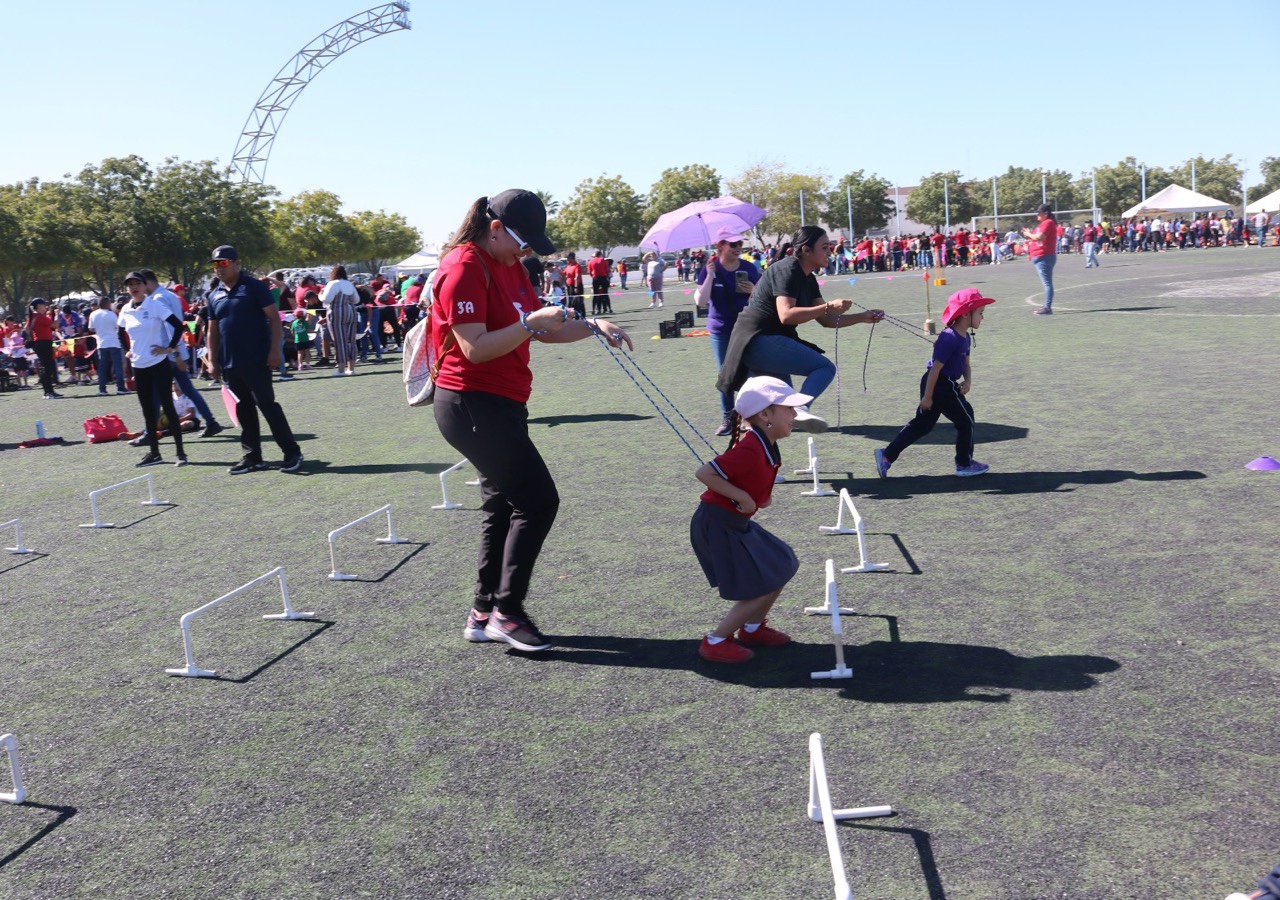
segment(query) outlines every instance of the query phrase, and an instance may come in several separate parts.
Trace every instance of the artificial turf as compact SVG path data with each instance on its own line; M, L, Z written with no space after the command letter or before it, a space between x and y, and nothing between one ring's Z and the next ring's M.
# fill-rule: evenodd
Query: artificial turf
M892 571L839 577L851 681L810 680L834 664L828 620L801 613L822 600L824 559L856 563L854 538L818 534L836 519L836 500L801 497L803 475L778 488L760 522L793 545L803 565L770 620L796 640L737 669L700 662L695 641L724 611L689 551L686 526L700 490L694 457L598 342L536 348L531 431L559 482L563 507L536 573L529 608L557 646L532 657L462 640L478 542L476 490L449 476L462 511L441 512L438 473L457 461L427 410L407 408L395 366L361 368L354 379L311 373L277 389L307 456L303 474L226 475L240 454L234 432L190 443L190 467L149 469L172 509L150 510L123 492L104 501L104 518L129 527L90 531L87 491L131 477L140 449L83 443L81 421L106 411L139 421L135 397L99 399L93 387L47 403L34 391L0 395L0 521L21 515L24 542L42 555L0 559L0 731L18 735L30 800L0 809L0 896L13 897L801 898L832 894L822 828L806 818L809 732L823 733L835 805L893 804L897 817L842 824L843 856L859 899L1212 897L1247 887L1280 856L1274 789L1280 743L1273 631L1279 475L1243 468L1256 455L1280 455L1271 367L1280 285L1280 253L1249 248L1105 257L1099 271L1060 259L1055 317L1032 317L1040 285L1027 263L947 271L948 287L931 289L935 319L949 292L972 284L994 297L974 354L977 457L993 467L983 478L955 479L946 421L877 480L871 458L911 414L928 346L897 327L852 327L840 333L841 380L814 407L839 427L815 439L825 485L849 488L868 525L868 555ZM615 298L616 320L634 333L639 366L717 448L713 364L706 338L652 341L659 320L693 299L674 283L660 312L640 293ZM196 620L195 659L222 676L212 682L165 677L183 659L178 617L278 565L286 566L294 607L317 612L316 622L263 622L281 603L268 585ZM826 278L825 291L918 323L926 313L920 275ZM325 533L391 501L405 546L375 546L376 519L341 538L341 567L363 581L331 583ZM69 446L17 450L39 419ZM804 467L804 435L784 442L784 471ZM832 331L803 329L835 355ZM711 451L673 414L700 456Z

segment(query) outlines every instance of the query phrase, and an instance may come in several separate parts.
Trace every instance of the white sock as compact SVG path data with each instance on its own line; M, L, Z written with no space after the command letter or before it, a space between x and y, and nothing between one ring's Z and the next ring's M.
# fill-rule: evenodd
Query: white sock
M748 633L753 633L764 623L746 623L742 629Z
M726 640L726 638L716 636L711 634L707 634L706 639L710 645L715 645Z

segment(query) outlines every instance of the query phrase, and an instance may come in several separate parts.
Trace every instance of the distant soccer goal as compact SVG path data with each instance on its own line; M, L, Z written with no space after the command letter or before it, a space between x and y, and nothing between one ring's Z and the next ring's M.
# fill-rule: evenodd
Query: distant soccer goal
M976 216L971 219L971 230L978 231L993 227L1001 237L1010 230L1020 234L1023 228L1034 228L1038 221L1038 212L1031 212ZM1096 224L1102 220L1102 212L1099 207L1089 209L1055 210L1054 215L1059 225L1083 225L1089 222Z

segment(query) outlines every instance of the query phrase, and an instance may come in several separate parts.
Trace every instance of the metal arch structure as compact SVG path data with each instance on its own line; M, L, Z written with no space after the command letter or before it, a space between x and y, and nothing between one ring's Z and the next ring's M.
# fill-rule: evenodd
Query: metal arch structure
M409 0L397 0L391 3L364 11L333 26L311 41L280 70L262 93L248 117L232 157L232 167L245 182L265 183L265 172L275 138L294 101L307 85L328 65L351 48L380 35L412 28L407 15L410 8Z

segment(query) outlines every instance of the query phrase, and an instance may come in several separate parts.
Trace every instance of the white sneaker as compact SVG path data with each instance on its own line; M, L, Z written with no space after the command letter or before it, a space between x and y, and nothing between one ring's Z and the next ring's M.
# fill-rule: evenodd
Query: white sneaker
M827 432L829 426L826 420L810 413L806 406L796 407L796 412L793 429L816 434Z

